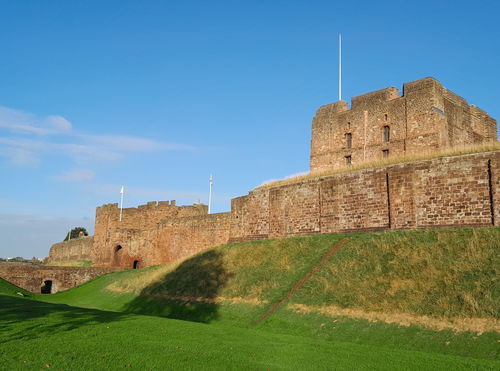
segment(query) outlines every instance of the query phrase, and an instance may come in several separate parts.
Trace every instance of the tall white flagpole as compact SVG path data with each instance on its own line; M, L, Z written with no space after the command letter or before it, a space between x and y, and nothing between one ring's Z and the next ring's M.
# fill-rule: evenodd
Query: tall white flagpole
M211 210L211 205L212 193L213 177L211 173L209 181L209 193L208 210L208 214L210 214Z
M120 213L119 220L121 223L122 219L123 203L124 191L124 186L122 185L120 192L121 196L120 207Z
M338 86L339 94L339 101L342 100L342 38L340 33L339 36L339 72L338 70L339 76L339 88Z

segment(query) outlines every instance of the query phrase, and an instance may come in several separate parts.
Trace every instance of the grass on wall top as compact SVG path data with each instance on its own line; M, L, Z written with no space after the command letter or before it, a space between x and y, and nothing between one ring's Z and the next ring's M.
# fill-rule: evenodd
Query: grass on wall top
M500 150L500 142L495 142L485 143L478 145L473 145L461 146L435 151L427 150L423 150L417 154L410 154L391 156L375 160L352 164L341 168L324 171L315 172L283 179L284 180L271 181L256 188L259 189L273 187L324 177L332 175L346 173L360 170L383 167L385 166L413 162L438 158L449 157L478 153L492 152Z

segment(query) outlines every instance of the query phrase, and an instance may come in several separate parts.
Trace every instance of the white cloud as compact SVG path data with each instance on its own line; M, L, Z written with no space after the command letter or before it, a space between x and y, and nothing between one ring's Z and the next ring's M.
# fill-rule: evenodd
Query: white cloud
M150 139L123 135L84 135L81 137L91 143L118 151L133 152L142 152L168 150L192 150L196 147L185 145L162 142Z
M72 130L72 124L67 120L64 117L56 115L51 115L47 117L46 121L50 127L54 128L56 131L61 132L68 132Z
M71 123L63 117L58 115L50 115L45 118L41 118L29 113L5 107L0 107L0 128L6 129L13 133L17 133L41 135L52 135L70 132L72 128Z
M0 138L0 155L7 158L8 163L17 166L31 166L39 163L45 154L55 154L70 157L75 163L80 165L95 162L108 162L120 160L130 153L158 151L181 151L197 149L192 146L165 142L152 139L125 135L102 135L81 133L73 129L73 125L64 117L57 115L50 115L46 117L39 117L30 113L5 107L0 107L0 134L3 129L9 133ZM57 135L57 140L50 138ZM28 140L27 136L34 136Z
M77 182L79 183L84 182L88 182L94 179L96 175L94 171L86 169L72 169L54 177L55 180L67 182Z

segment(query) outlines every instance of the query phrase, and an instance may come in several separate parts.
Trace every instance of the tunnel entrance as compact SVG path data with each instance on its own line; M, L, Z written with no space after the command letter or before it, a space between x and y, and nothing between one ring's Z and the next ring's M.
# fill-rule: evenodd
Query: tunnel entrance
M133 269L139 269L140 262L137 260L136 259L133 263Z
M41 286L41 293L44 294L51 294L52 290L52 280L45 280L43 286Z

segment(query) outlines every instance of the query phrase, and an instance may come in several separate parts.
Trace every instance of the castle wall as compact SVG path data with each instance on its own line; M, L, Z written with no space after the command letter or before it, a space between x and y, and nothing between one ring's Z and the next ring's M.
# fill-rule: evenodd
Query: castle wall
M52 293L63 291L82 284L101 275L118 270L114 268L78 267L56 267L39 265L35 265L19 263L0 263L0 277L12 283L21 288L34 293L40 293L45 280L52 280Z
M320 107L313 121L312 130L310 172L318 172L345 167L348 163L357 164L405 154L431 152L452 147L470 145L493 141L497 141L497 122L476 106L469 106L465 100L442 86L438 81L431 77L403 84L404 95L399 96L397 88L391 87L352 98L351 109L342 101ZM389 139L384 136L385 126L389 131Z
M93 236L85 236L77 238L71 240L53 244L50 250L48 258L48 264L57 263L80 260L91 260L91 251L93 244Z
M105 266L114 265L116 260L115 252L121 241L130 239L134 236L147 233L143 231L155 230L159 222L165 218L180 218L207 214L207 206L200 204L189 206L176 206L174 202L163 201L159 202L150 202L145 205L141 205L136 208L124 208L122 212L122 218L120 222L120 210L117 204L109 204L96 208L96 217L94 237L94 244L91 251L92 261L97 266ZM153 238L148 238L147 242Z
M231 213L218 213L203 216L189 217L177 219L172 218L163 220L160 224L158 230L158 242L155 257L155 262L165 263L177 260L194 254L212 247L227 243L230 238Z
M475 227L500 225L500 151L433 159L337 174L281 185L257 188L245 196L233 199L231 213L225 213L163 218L148 228L112 228L106 231L106 244L99 246L94 242L93 260L95 265L132 268L136 260L140 267L172 262L209 248L229 242L325 233L347 233L352 232L470 226Z
M245 204L245 197L239 198L236 205L240 208L234 211L241 219L258 220L247 233L248 239L253 239L254 231L269 226L269 237L284 237L305 234L354 232L393 229L416 229L446 227L485 226L498 225L500 182L500 151L493 152L442 158L356 171L349 173L337 174L291 184L272 187L266 192L259 191L248 194L248 203L269 205L266 211L267 218L258 218L256 214L263 215L262 210L256 210ZM239 230L239 240L245 240L245 230ZM262 198L259 203L255 198L257 194Z

